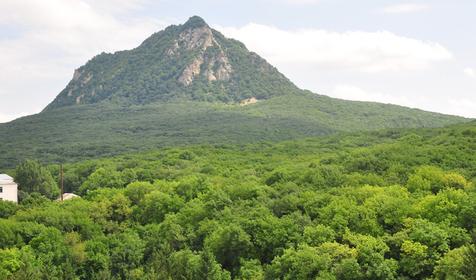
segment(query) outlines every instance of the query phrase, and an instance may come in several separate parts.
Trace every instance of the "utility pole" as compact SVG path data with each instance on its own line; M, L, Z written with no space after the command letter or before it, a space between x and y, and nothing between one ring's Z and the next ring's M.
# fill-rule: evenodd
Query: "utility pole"
M63 202L64 190L64 177L63 168L63 164L61 164L60 167L60 181L61 191L61 195L60 199L62 203Z

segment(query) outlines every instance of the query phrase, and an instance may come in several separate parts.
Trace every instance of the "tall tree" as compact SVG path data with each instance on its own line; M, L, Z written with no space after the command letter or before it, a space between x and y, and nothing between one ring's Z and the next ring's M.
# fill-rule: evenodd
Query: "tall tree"
M47 197L52 199L58 197L59 193L59 188L53 177L50 172L37 161L31 160L27 160L16 167L15 180L19 184L19 188L21 192L30 193L39 193Z

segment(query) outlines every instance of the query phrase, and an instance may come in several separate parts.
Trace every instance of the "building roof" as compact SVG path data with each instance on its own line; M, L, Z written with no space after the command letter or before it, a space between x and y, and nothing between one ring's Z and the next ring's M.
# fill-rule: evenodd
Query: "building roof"
M3 183L13 183L14 181L14 179L10 176L6 174L0 174L0 182Z
M75 198L79 198L81 197L73 193L64 193L63 196L63 200L67 200ZM58 200L57 198L58 201L61 200L61 196Z

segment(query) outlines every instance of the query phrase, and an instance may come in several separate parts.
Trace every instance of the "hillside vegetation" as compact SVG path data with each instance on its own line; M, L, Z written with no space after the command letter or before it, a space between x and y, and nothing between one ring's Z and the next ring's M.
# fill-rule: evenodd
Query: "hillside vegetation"
M225 37L217 31L210 28L201 18L193 17L183 25L171 26L149 37L137 48L112 54L100 54L75 71L73 78L63 91L39 114L22 118L0 126L0 168L12 168L22 160L35 157L45 162L67 162L171 146L195 144L241 144L265 141L278 141L343 132L395 128L438 127L468 121L463 118L385 104L339 100L299 89L274 67L256 54L248 51L242 43ZM249 99L256 100L255 104L244 105Z
M0 145L0 168L12 168L22 160L29 158L37 158L45 162L68 162L121 154L127 152L141 151L180 145L201 144L242 144L266 141L278 141L313 136L321 136L339 132L352 131L375 130L389 128L435 127L465 121L465 119L396 106L376 103L345 101L308 93L301 96L282 96L245 106L216 103L184 101L120 107L112 105L98 104L63 108L20 119L7 124L0 124L0 134L2 138Z
M79 193L83 198L62 202L52 202L38 193L23 192L20 206L0 201L0 279L475 279L471 264L474 245L471 236L476 226L476 123L445 128L346 134L277 143L266 143L242 145L209 145L178 147L69 164L65 166L65 184L67 191ZM49 182L45 169L57 178L58 166L40 167L31 161L17 167L17 182L29 177L28 170ZM39 190L46 196L58 190L44 187ZM30 183L26 180L22 189L27 190Z

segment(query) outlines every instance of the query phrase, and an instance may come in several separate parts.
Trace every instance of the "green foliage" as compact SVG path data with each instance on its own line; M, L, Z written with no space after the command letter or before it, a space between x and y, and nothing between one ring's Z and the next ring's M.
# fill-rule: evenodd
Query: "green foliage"
M429 262L428 247L418 242L414 242L409 240L405 240L402 245L401 250L401 265L403 272L407 273L411 277L416 277L420 278L423 274L428 273L428 271L424 271L429 267Z
M8 279L323 279L473 279L476 256L471 234L476 228L476 192L473 183L476 178L475 138L464 131L472 130L472 125L460 125L441 129L427 130L361 133L305 139L271 144L187 146L163 149L64 165L68 190L86 195L81 198L61 202L49 200L35 191L17 205L0 201L0 276ZM49 166L43 171L57 173L57 166Z
M475 279L476 277L476 234L473 228L473 237L472 235L473 243L469 245L464 253L464 258L463 265L462 269L463 275L467 277L467 279Z
M446 173L442 170L436 167L430 166L425 166L417 168L416 173L409 177L408 183L408 187L410 191L414 192L418 192L430 191L434 193L437 193L442 190L448 188L459 189L463 189L470 185L469 184L466 179L459 174L455 173Z
M83 183L79 189L80 194L86 194L87 192L96 190L105 186L109 188L117 188L124 187L125 183L118 172L114 170L107 170L104 168L99 168L87 178L87 180Z
M463 271L465 267L465 251L468 249L465 247L461 247L452 250L445 254L438 262L434 270L434 274L436 279L442 279L460 280L469 279L464 275ZM469 277L470 280L473 277Z
M240 227L236 225L229 225L217 229L205 240L205 246L213 252L218 262L226 269L235 273L236 273L235 269L239 266L240 258L247 258L251 252L252 246L249 235Z
M109 255L110 254L108 245L105 239L97 238L85 242L85 246L84 250L86 255L84 262L83 273L85 279L101 279L107 277L109 277L110 273L111 261Z
M140 221L145 224L150 223L161 223L164 219L166 214L171 213L177 212L183 206L184 202L180 197L176 195L172 195L158 191L153 191L145 196L137 209L137 216Z
M13 168L19 161L29 158L41 158L42 162L61 163L115 155L127 152L146 151L160 147L182 146L193 144L246 144L267 141L279 141L332 134L340 132L386 129L390 128L437 127L464 121L464 119L446 116L390 105L339 100L306 92L299 94L273 97L249 106L244 106L183 100L153 103L126 107L103 103L60 108L17 120L7 124L0 124L0 135L9 135L8 140L0 142L0 168ZM364 154L356 154L354 160L347 162L345 168L352 168L356 171L385 169L390 166L379 166L375 156L371 158ZM80 167L83 173L75 176L65 173L65 189L70 192L69 185L83 182L94 167L87 162L83 162ZM402 122L401 115L408 116L408 121ZM194 151L184 150L183 157Z
M287 249L283 255L274 259L266 275L266 279L359 279L361 276L359 264L356 261L356 250L337 243L324 243L317 247L302 246L297 249Z
M140 203L145 197L148 194L156 189L151 183L147 182L133 182L128 185L124 193L134 205L136 205Z
M16 167L15 174L15 180L19 186L19 191L27 193L39 193L51 199L59 197L59 189L57 184L48 170L42 166L38 161L27 160Z
M0 252L0 278L1 280L5 280L9 279L21 268L22 264L21 260L20 259L20 254L18 249L14 248L15 249L1 249Z
M242 260L241 264L240 265L240 270L239 275L236 279L247 280L264 280L264 273L263 268L261 264L258 260L253 259L251 260Z
M305 227L303 234L304 240L308 245L313 246L317 246L323 243L328 242L332 242L335 240L336 234L333 229L327 226L319 224L320 225Z
M222 270L219 264L217 264L210 254L206 252L199 254L194 253L188 249L175 252L171 255L171 268L170 277L173 279L190 279L188 280L201 279L222 280L230 279L230 274Z
M144 242L135 231L126 231L120 233L109 235L108 242L110 255L111 273L119 277L119 279L142 279L143 273L141 265L145 246Z
M15 214L18 209L18 208L17 204L13 202L0 200L0 218L7 218L12 215Z

